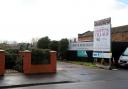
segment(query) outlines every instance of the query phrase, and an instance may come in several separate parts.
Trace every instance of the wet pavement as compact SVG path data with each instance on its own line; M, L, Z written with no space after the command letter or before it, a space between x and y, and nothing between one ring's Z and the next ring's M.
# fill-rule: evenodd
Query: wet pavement
M127 82L128 84L128 81L126 80L122 80L118 81L103 81L89 82L85 82L73 83L61 84L47 85L32 86L28 87L13 88L10 89L128 89Z
M64 75L76 80L82 82L97 81L103 81L118 80L128 80L128 70L109 70L96 68L92 68L84 67L80 65L75 66L77 65L74 64L64 63L61 64L63 65L59 65L64 69L63 73Z
M128 70L108 70L96 68L92 68L86 67L79 65L72 64L63 62L59 62L57 66L57 70L58 70L56 74L46 74L30 75L26 75L18 73L9 74L5 74L5 76L1 76L0 79L0 88L6 87L11 88L17 87L17 89L31 89L29 88L36 89L42 89L42 87L45 89L60 89L60 87L63 89L72 89L70 88L78 89L78 87L80 87L79 89L115 89L123 89L127 87L128 89L128 84L127 86L128 80ZM34 86L37 85L39 86Z
M0 88L4 88L19 87L26 86L37 85L52 84L65 83L71 82L75 81L72 79L70 79L59 73L53 74L38 74L30 75L26 75L19 73L13 73L11 74L5 74L5 75L0 77Z

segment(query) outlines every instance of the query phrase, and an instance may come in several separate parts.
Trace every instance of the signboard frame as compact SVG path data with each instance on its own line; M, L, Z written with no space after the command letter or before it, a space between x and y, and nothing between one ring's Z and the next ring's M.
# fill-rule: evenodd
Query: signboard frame
M93 37L94 35L93 51L100 51L107 52L111 52L111 18L107 18L105 19L99 20L94 22L94 32Z
M111 69L112 65L111 60L112 56L111 47L111 39L112 41L111 34L111 18L105 18L107 19L97 20L99 21L94 21L94 35L93 33L94 38L93 49L93 54L94 60L96 63L97 65L97 59L101 59L100 65L104 68L104 67L108 67L108 69ZM109 59L108 62L109 62L107 66L103 64L106 64L104 59Z
M93 51L93 42L73 42L69 43L69 50L80 50Z

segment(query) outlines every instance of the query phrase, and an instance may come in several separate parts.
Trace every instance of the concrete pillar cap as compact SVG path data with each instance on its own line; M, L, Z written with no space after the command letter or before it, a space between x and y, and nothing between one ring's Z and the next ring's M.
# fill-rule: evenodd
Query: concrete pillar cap
M55 51L49 51L52 52L57 52Z
M19 51L22 52L32 52L28 50L23 50L25 51Z
M0 49L0 52L4 52L4 50Z
M23 52L30 52L32 51L26 50Z

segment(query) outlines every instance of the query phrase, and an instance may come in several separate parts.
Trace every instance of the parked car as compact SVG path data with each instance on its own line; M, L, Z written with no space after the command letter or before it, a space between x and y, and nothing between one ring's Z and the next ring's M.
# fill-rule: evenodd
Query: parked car
M118 61L119 65L122 66L128 66L128 47L127 47L120 57Z

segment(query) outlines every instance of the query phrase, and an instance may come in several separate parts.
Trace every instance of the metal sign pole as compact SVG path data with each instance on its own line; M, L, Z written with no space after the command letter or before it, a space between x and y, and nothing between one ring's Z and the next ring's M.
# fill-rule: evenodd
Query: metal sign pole
M110 19L110 53L112 53L112 38L111 31L112 33L111 28L111 17ZM110 65L109 63L110 66L110 70L112 67L112 62L110 57L109 61ZM111 57L112 57L112 56L111 55Z

